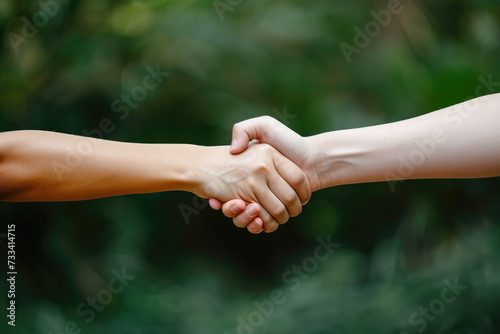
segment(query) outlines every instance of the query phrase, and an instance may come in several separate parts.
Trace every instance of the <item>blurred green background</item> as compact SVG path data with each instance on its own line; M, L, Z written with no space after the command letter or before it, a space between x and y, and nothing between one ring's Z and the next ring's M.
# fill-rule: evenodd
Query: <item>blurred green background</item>
M498 333L500 329L500 205L499 178L490 179L413 181L345 186L318 191L301 214L272 234L252 235L196 200L192 194L177 192L129 196L69 203L0 204L2 254L6 254L7 224L17 224L17 327L6 326L6 317L2 313L2 333L124 333L128 334L171 333L274 333L336 334L341 333ZM98 129L102 119L110 119L114 130L104 135L106 139L137 142L191 143L205 145L229 144L232 125L241 120L262 115L273 115L302 135L382 123L417 116L474 97L482 78L500 82L500 1L401 1L401 13L391 16L390 24L372 32L368 45L352 55L349 63L340 48L342 42L355 46L356 27L362 30L375 19L372 12L388 9L388 1L301 1L297 0L155 1L67 0L62 4L46 1L1 0L0 5L1 50L0 130L37 129L77 134ZM112 111L112 102L135 90L136 95L149 66L171 74L126 114ZM341 245L323 261L313 260L319 237ZM109 283L122 270L133 277L119 293L109 294ZM455 282L464 286L450 303L441 302L444 289ZM197 211L186 222L178 206L184 205ZM7 284L2 278L0 306L5 311ZM106 302L96 306L95 319L88 303L92 298ZM500 91L500 83L480 91L481 95ZM291 116L282 118L284 107ZM299 265L302 271L290 272Z

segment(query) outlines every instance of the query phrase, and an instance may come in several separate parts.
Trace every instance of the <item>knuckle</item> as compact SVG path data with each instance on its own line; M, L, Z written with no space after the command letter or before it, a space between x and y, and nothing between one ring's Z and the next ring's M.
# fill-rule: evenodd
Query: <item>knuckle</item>
M284 222L288 221L289 215L288 217L288 212L284 205L280 204L282 205L277 206L273 211L273 215L278 221L281 224L286 223Z
M243 129L241 122L234 124L233 127L233 131L242 131Z
M291 218L292 217L295 217L299 215L302 211L302 207L301 205L293 208L293 212L290 213Z
M245 228L247 224L244 223L239 217L235 217L234 219L233 217L233 221L234 225L240 228Z
M283 203L288 207L293 205L298 199L297 193L293 190L288 190L283 196Z
M284 205L282 203L275 208L274 213L275 214L278 216L285 216L287 213L287 211Z
M265 224L265 229L264 229L266 233L270 233L276 231L278 229L279 225L276 221L272 221Z
M273 118L272 117L268 115L263 115L265 116L261 116L260 118L263 122L268 123L272 122L275 119Z
M304 205L308 203L311 199L312 198L312 194L313 193L309 192L305 199L304 203L302 204Z
M253 168L256 173L267 173L269 170L269 165L263 161L257 161L253 163Z
M228 208L223 207L222 210L224 216L230 218L233 216L231 210Z
M279 220L279 224L281 225L287 223L289 220L290 215L289 217L288 213L285 217Z
M302 171L298 170L291 175L290 179L290 183L291 183L294 185L299 185L305 182L306 181L306 177L304 173Z
M264 122L269 125L272 126L277 124L275 123L279 122L274 118L268 115L264 115L266 116L262 116Z

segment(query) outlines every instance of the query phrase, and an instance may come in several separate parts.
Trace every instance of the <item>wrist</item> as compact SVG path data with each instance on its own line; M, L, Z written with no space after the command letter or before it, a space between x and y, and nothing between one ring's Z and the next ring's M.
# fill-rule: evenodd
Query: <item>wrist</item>
M325 149L322 140L321 135L316 135L308 137L303 137L305 144L307 155L307 157L304 164L299 166L302 168L308 180L312 192L325 188L326 176L324 162Z
M311 155L311 162L308 174L313 176L307 178L312 178L316 180L316 182L310 182L313 191L314 191L330 187L335 185L334 181L338 178L334 175L334 171L339 164L339 157L337 152L332 148L336 145L333 140L334 136L332 131L328 135L325 133L312 136L305 138L306 141L310 149Z
M188 163L183 179L184 190L195 194L203 198L208 198L212 197L223 201L229 198L219 198L214 194L219 194L226 193L227 187L221 183L221 173L224 173L228 168L230 169L232 165L228 162L226 158L231 157L229 146L202 146L190 145Z
M314 171L319 181L319 188L314 190L340 185L374 181L372 171L369 161L376 153L375 145L368 139L358 135L354 130L340 130L316 135L308 138L313 153Z
M203 179L203 174L198 167L201 163L203 159L204 147L195 145L185 144L162 144L163 148L162 153L165 164L161 170L162 180L165 187L164 191L179 190L199 194L202 187Z

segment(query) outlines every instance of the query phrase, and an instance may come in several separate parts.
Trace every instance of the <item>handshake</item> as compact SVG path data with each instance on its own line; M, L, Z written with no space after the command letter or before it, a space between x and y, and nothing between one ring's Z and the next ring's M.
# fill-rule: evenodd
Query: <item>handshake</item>
M251 190L247 195L226 201L207 193L201 194L210 197L209 204L215 210L222 208L224 215L232 218L237 227L246 227L251 233L272 232L302 211L301 206L307 203L313 191L337 185L385 181L389 182L410 179L459 178L475 178L500 176L500 138L498 134L500 94L482 97L407 120L369 127L328 132L309 137L302 137L273 118L266 116L243 121L234 125L230 151L232 155L249 157L245 178L234 178L234 185Z
M191 192L209 200L211 207L232 218L236 226L248 229L251 233L272 232L298 214L309 200L313 191L333 186L359 183L413 179L494 177L500 175L499 94L479 98L407 120L367 127L327 132L308 137L302 137L273 118L266 116L243 121L234 125L231 148L225 146L211 147L183 144L144 144L119 142L44 131L16 131L0 133L0 200L14 202L86 200L111 196L178 190Z
M268 116L263 116L238 123L234 126L230 153L235 156L230 159L212 156L211 163L200 168L209 168L210 165L222 163L226 168L216 176L221 180L212 180L205 184L199 194L203 197L211 197L209 201L211 207L217 210L221 208L225 216L233 218L234 225L243 228L247 228L250 233L273 232L282 224L301 213L302 207L310 200L311 192L321 188L321 184L316 168L320 155L315 152L315 147L311 141L302 137L278 121ZM219 200L223 187L233 195L237 197L223 203ZM233 163L228 162L236 158Z

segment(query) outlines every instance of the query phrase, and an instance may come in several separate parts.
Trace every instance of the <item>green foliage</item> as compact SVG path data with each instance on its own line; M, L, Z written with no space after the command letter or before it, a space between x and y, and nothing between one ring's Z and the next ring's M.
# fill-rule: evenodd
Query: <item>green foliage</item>
M219 213L203 207L186 225L178 207L181 202L193 207L193 195L181 193L138 195L74 203L0 204L3 225L16 223L18 230L18 323L13 333L61 333L71 321L84 333L238 333L273 333L417 333L424 325L408 321L412 314L440 299L446 280L468 286L438 316L426 322L426 333L498 333L500 210L499 179L480 180L414 181L346 186L319 191L299 216L273 234L254 236L236 228ZM403 10L362 49L355 45L356 26L363 31L376 12L387 9L388 1L288 1L272 0L220 1L233 9L224 11L222 21L211 1L116 1L106 0L68 1L32 37L23 37L24 17L32 23L43 2L3 0L0 5L0 31L3 37L0 52L0 130L40 129L77 134L100 129L103 118L112 121L112 131L103 134L106 139L139 142L160 142L214 145L229 144L232 125L237 121L266 114L276 117L285 107L292 116L286 123L302 135L387 122L417 116L476 96L481 77L500 81L499 49L500 45L499 1L467 1L401 2ZM79 305L107 290L114 271L123 270L136 277L91 319L77 311ZM170 75L127 112L112 110L116 99L119 107L127 106L120 98L142 84L148 68L158 67ZM319 239L329 237L341 246L309 272L282 278L294 266L311 265ZM344 42L360 49L348 62L339 45ZM268 305L274 290L283 292L284 303ZM21 44L11 43L13 32L26 40ZM258 324L247 329L241 321Z

